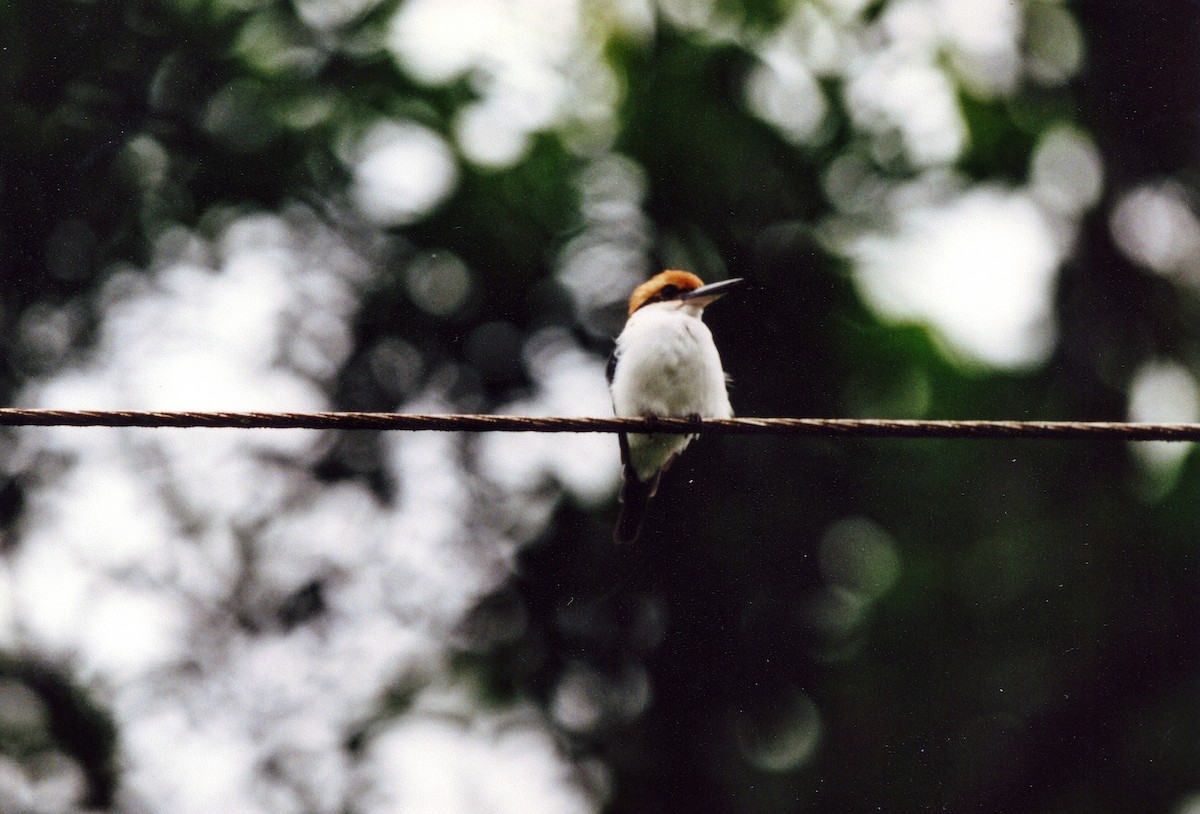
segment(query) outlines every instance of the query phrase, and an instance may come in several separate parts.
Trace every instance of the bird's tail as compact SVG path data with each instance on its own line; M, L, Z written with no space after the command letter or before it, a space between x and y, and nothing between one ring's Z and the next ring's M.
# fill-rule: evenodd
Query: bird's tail
M623 469L623 481L619 497L620 509L614 533L614 541L619 544L634 543L640 535L647 513L650 500L656 493L661 474L661 470L645 481L641 480L633 463L629 450L627 437L623 433L619 436Z
M640 481L631 467L626 466L624 474L624 479L620 494L620 509L614 533L614 541L619 544L634 543L640 535L647 513L650 500L657 488L658 473L649 481Z

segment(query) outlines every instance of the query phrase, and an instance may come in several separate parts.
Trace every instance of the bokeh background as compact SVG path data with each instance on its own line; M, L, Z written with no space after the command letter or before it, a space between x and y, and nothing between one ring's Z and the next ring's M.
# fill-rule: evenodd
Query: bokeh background
M1198 421L1200 414L1200 5L1189 0L228 0L16 1L0 4L0 396L5 404L64 408L461 411L553 415L608 415L603 367L630 288L664 266L753 284L709 312L740 415ZM612 436L32 428L0 434L0 811L246 814L991 811L1200 813L1200 469L1186 444L703 437L668 475L639 546L611 545L619 462Z

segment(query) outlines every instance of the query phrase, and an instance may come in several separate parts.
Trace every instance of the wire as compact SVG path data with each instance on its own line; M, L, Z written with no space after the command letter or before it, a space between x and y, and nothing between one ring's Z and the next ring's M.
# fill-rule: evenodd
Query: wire
M1200 441L1200 424L1165 424L1063 421L919 420L801 418L750 418L694 420L662 418L593 418L458 414L408 414L377 412L272 413L264 412L158 412L0 408L0 426L144 427L149 428L292 428L326 430L377 430L499 432L626 432L697 433L815 437L1006 439L1105 439L1131 441Z

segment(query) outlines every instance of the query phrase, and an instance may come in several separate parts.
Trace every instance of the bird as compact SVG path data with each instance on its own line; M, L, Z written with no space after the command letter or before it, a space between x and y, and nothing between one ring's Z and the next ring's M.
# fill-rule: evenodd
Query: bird
M607 377L616 417L667 418L730 418L734 415L727 392L728 381L710 330L702 321L704 309L744 281L739 277L705 285L693 272L666 269L635 288L629 300L627 322L616 340L607 368ZM650 499L655 495L661 476L695 436L687 434L619 434L622 473L620 511L614 533L616 543L633 543L640 537Z

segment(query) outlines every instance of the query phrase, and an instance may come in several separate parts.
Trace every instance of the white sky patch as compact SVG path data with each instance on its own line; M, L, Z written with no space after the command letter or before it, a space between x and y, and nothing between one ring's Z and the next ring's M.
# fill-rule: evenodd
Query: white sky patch
M933 0L929 12L937 22L939 33L950 54L952 64L961 81L974 92L986 96L1010 92L1015 89L1022 67L1020 47L1024 21L1024 5L1007 0Z
M351 151L350 166L353 177L352 195L357 205L368 218L381 226L400 226L412 223L422 218L449 196L457 185L458 169L454 156L444 140L434 131L411 122L386 121L375 124Z
M762 119L774 125L791 142L803 145L814 141L828 113L829 105L815 77L801 60L796 58L783 43L766 49L760 54L762 62L753 69L747 80L746 91L747 101L752 111Z
M492 523L497 513L522 504L516 484L491 483L484 500L458 434L390 434L383 462L400 495L389 505L359 482L321 483L309 470L327 444L324 434L304 431L98 430L68 432L47 427L22 433L21 449L5 460L32 483L17 545L0 575L1 622L14 648L64 666L110 710L121 732L119 808L184 812L339 812L359 795L392 795L394 773L416 778L442 769L420 749L389 758L379 773L357 774L344 744L373 716L396 684L418 687L437 680L463 615L507 576L518 540ZM230 220L213 240L176 231L163 236L153 270L109 285L95 349L74 368L30 386L20 400L34 406L298 410L326 409L325 388L348 354L347 335L369 264L323 223L298 210L286 217L245 216ZM542 719L532 714L524 725L528 738L497 734L471 741L472 758L453 767L455 780L486 790L500 810L527 811L530 793L556 811L592 811L600 804L571 781L571 764L559 754ZM320 604L313 619L288 623L283 612L315 588ZM562 481L583 492L607 490L578 474L578 462L557 462ZM438 402L429 396L401 407L418 412Z
M882 315L895 320L914 320L929 323L955 350L978 361L998 367L1018 367L1043 361L1053 345L1052 294L1063 250L1061 237L1036 204L1024 193L999 188L977 187L939 203L902 208L893 231L863 234L851 239L847 252L854 262L854 279L867 302Z
M580 6L572 0L410 0L402 4L392 22L388 45L401 65L417 80L430 84L443 84L467 74L483 98L460 111L455 130L460 149L473 161L487 166L505 166L518 160L525 152L530 134L557 122L567 103L570 89L565 78L570 59L577 52L581 34Z
M66 659L74 652L78 644L82 625L95 589L96 575L66 548L43 544L36 546L24 546L12 566L11 595L21 643L52 659Z
M80 651L83 656L79 674L85 681L99 678L107 683L119 685L142 678L153 670L177 664L186 657L186 608L168 593L151 587L138 590L114 581L100 584L88 598L86 615L82 618Z
M1026 4L1003 0L892 0L875 19L865 20L862 0L828 0L822 3L799 3L772 36L762 43L745 43L763 62L748 78L746 92L751 109L796 144L820 138L825 101L810 83L815 76L844 80L846 107L854 127L869 139L869 152L877 163L923 169L951 165L968 146L968 132L957 98L962 90L981 98L1003 97L1016 91L1023 76L1031 74L1051 85L1070 78L1080 63L1077 29L1070 14L1051 1ZM1043 20L1053 31L1038 41L1038 54L1028 54L1027 28L1038 34ZM1036 14L1036 25L1029 27L1029 17Z
M971 145L959 98L963 91L985 98L1010 96L1034 63L1025 61L1028 6L1003 0L963 3L952 0L898 0L887 5L877 20L868 22L848 8L830 5L827 15L805 5L788 21L785 54L816 65L819 42L845 41L843 63L825 58L820 69L844 78L847 110L854 128L864 137L829 164L823 177L825 191L838 213L823 225L831 245L854 261L854 278L866 303L886 318L927 323L952 352L977 362L1000 367L1032 366L1046 359L1055 339L1052 302L1058 267L1066 256L1082 213L1095 206L1103 192L1104 170L1098 149L1085 133L1065 123L1044 131L1030 159L1028 188L971 187L953 176L952 166ZM896 170L918 173L916 180L897 180Z
M356 809L367 814L390 814L394 812L438 812L442 814L473 814L484 811L494 814L585 814L595 809L590 797L573 779L570 767L563 762L550 735L530 722L535 719L531 710L527 716L475 714L467 720L451 715L415 715L396 721L381 734L370 747L361 768L364 785L371 790L358 799Z
M127 751L138 756L138 760L127 768L121 795L124 809L146 807L171 810L180 814L200 814L215 811L249 814L256 809L247 792L253 779L255 751L249 733L242 731L225 716L213 716L202 722L194 720L181 709L164 709L147 713L124 723L122 738L127 742Z
M960 0L894 0L884 8L877 25L887 45L885 50L934 66L947 55L955 78L973 92L985 96L1013 91L1020 75L1021 65L1020 47L1025 13L1022 5L1008 0L975 0L965 3Z
M846 102L849 114L856 127L873 136L872 149L876 161L886 164L902 159L913 166L923 168L948 164L956 160L967 144L966 125L958 105L957 90L948 76L934 65L896 53L882 52L864 58L865 64L846 79Z
M454 122L454 132L456 140L463 152L479 165L502 168L515 164L528 150L531 137L530 131L513 118L503 101L493 98L463 106L456 115Z
M619 465L616 439L605 434L582 433L564 434L532 434L490 433L481 438L479 449L481 473L496 482L510 484L520 490L536 494L552 482L558 484L576 499L586 504L595 505L610 498L619 481ZM568 335L558 332L544 332L529 339L526 351L536 386L533 396L503 406L498 412L506 414L544 416L588 416L611 415L612 407L604 376L604 361L584 352Z
M458 148L468 160L485 167L506 167L515 163L526 154L533 134L574 122L584 125L570 129L583 134L583 149L602 149L614 137L616 109L621 89L604 55L604 46L612 30L647 36L653 27L653 17L645 3L635 0L596 7L574 0L406 0L391 21L386 45L400 66L416 80L429 85L443 85L465 76L480 98L459 110L453 125Z

